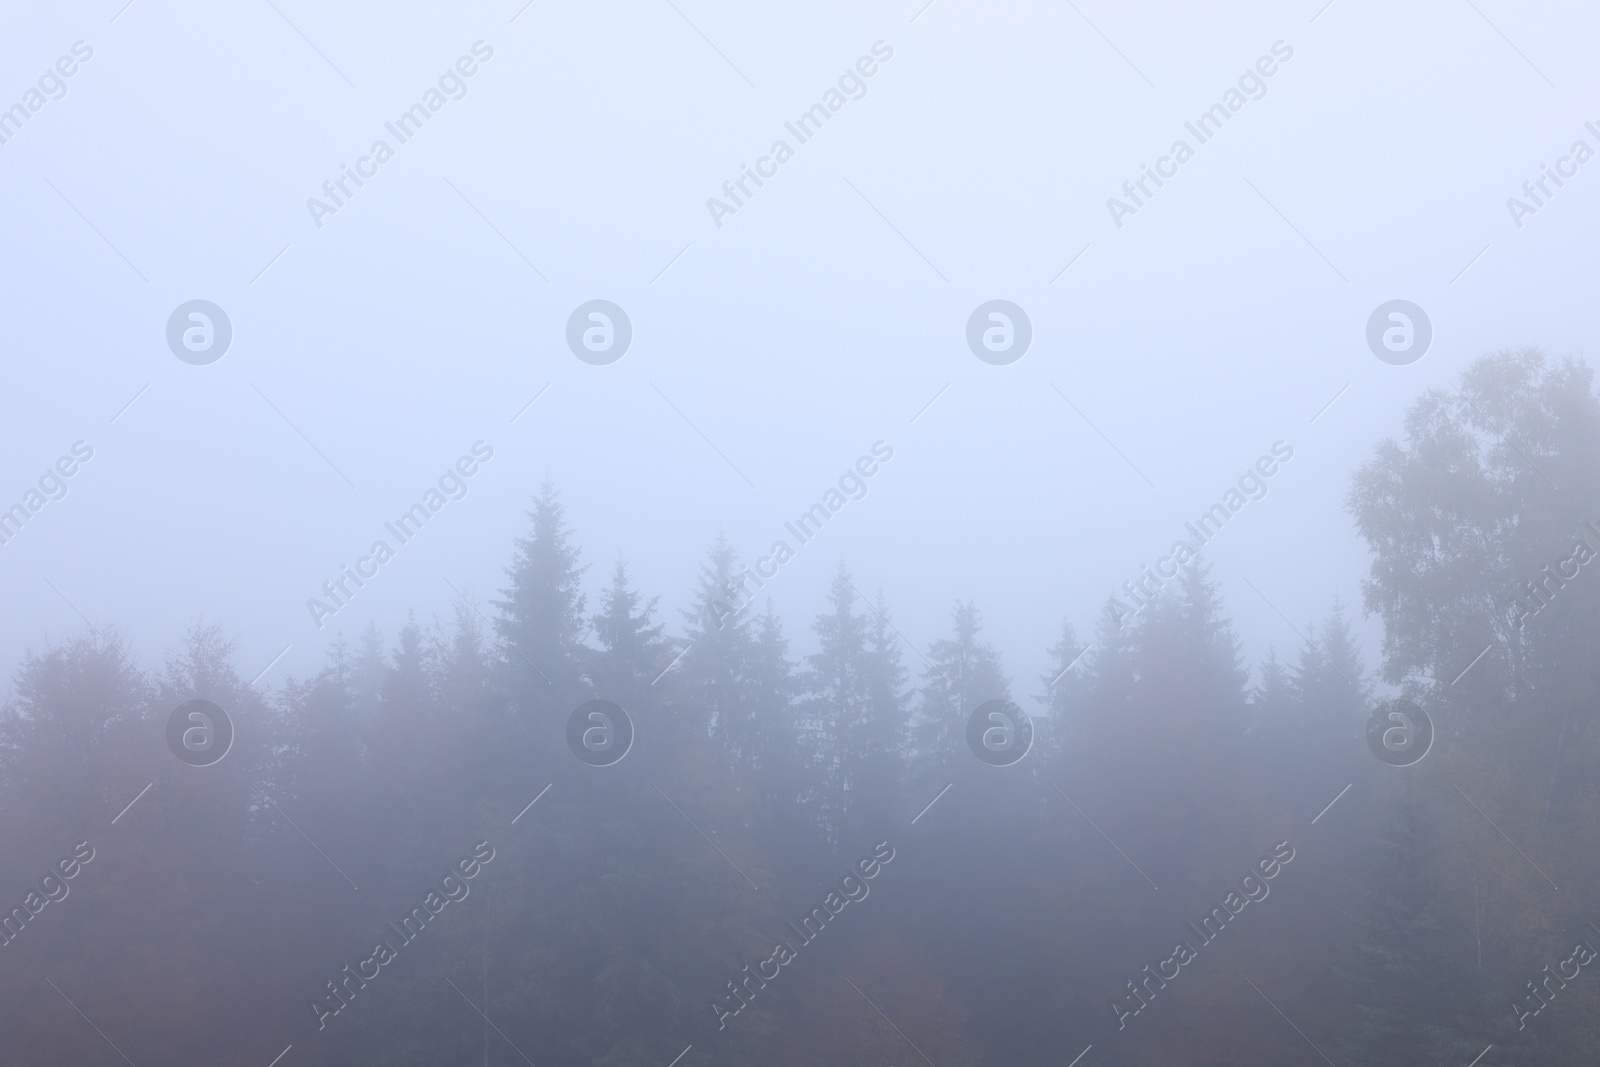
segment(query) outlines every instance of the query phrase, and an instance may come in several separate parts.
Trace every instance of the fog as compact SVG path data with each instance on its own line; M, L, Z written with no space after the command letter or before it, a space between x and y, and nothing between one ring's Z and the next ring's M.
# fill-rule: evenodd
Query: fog
M1599 1038L1600 986L1584 972L1600 929L1591 555L1600 550L1600 402L1590 372L1600 119L1587 50L1600 17L1575 3L1532 10L1481 0L1389 10L1358 0L1216 6L927 2L751 8L693 0L354 5L97 2L7 9L0 38L0 264L6 296L0 423L0 878L6 1063L853 1064L1572 1063Z

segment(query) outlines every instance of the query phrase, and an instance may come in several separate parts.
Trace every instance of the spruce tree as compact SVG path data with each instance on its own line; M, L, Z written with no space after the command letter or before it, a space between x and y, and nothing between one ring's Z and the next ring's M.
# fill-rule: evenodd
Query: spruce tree
M360 635L360 645L353 659L352 670L353 705L358 715L368 720L377 715L382 697L382 692L387 671L386 654L381 632L375 621L370 621Z
M1291 687L1301 713L1318 736L1330 743L1359 736L1371 701L1371 689L1359 651L1341 606L1336 602L1321 630L1311 628L1297 663L1291 670Z
M841 561L830 584L827 608L815 618L812 629L819 643L818 651L807 657L807 668L801 680L804 695L799 708L799 718L807 750L811 753L810 769L816 795L815 810L819 822L830 836L835 836L849 807L854 786L849 766L852 744L859 744L861 728L868 720L869 710L864 675L866 643L864 620L852 609L857 596Z
M952 636L935 641L929 651L927 666L923 671L914 733L916 757L925 765L950 758L965 745L966 720L977 707L990 700L1011 700L1009 678L1004 674L998 653L991 644L981 640L982 622L974 603L958 601L952 610Z
M818 811L831 840L839 842L886 825L894 808L905 741L907 707L906 674L899 642L880 594L878 605L864 604L864 611L856 611L858 593L842 561L829 585L828 606L812 623L820 648L808 658L799 717L820 799Z
M586 627L581 580L585 567L580 564L580 553L565 522L564 509L552 484L544 483L528 515L532 529L516 541L513 559L507 570L511 585L501 590L504 599L493 602L500 612L494 621L500 647L495 662L502 692L512 705L525 713L556 717L566 714L582 698L582 640Z
M1040 679L1042 689L1035 699L1043 708L1045 713L1038 724L1040 760L1047 768L1055 765L1074 736L1081 743L1082 715L1087 670L1083 665L1090 651L1082 644L1070 622L1063 620L1057 642L1046 650L1051 663Z
M647 601L631 586L626 565L619 555L613 569L611 583L601 595L601 610L590 620L599 646L590 656L589 677L597 696L615 701L633 714L641 712L651 703L653 684L672 658L669 644L663 637L663 626L654 622L658 599L653 597Z
M702 735L715 736L730 760L753 766L758 756L759 740L754 701L749 682L755 654L755 637L748 612L742 605L735 579L739 571L736 549L720 534L701 567L693 605L683 612L687 643L678 670L683 674L677 689L682 695L684 715Z
M859 675L865 702L865 716L858 731L845 733L843 768L849 787L850 800L847 812L847 843L885 832L899 813L906 752L909 740L910 694L901 637L894 628L886 601L880 590L875 603L867 603L864 618L864 649Z
M1269 647L1268 653L1261 664L1258 680L1249 693L1253 714L1252 723L1253 733L1268 730L1292 714L1297 700L1289 670L1278 656L1275 647Z

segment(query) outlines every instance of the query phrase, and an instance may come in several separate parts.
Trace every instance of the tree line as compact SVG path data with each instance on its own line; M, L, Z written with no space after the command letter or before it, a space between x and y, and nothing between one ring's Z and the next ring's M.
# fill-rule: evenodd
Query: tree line
M1016 683L970 602L953 605L945 634L925 651L908 649L883 596L864 597L841 562L802 657L772 607L725 610L741 561L724 539L704 554L692 602L671 617L615 560L591 604L581 548L553 486L537 491L497 598L333 642L326 665L267 694L240 678L221 625L199 625L158 665L138 663L120 634L89 631L25 655L0 721L0 807L7 829L0 906L15 915L0 942L8 1062L232 1062L337 1063L712 1065L1068 1062L1138 1064L1471 1062L1487 1045L1525 1065L1571 1063L1600 1036L1600 979L1561 968L1600 940L1595 641L1600 581L1579 570L1526 611L1530 587L1600 512L1600 408L1589 367L1528 351L1487 356L1407 411L1403 440L1383 440L1352 477L1346 505L1372 556L1362 606L1385 621L1380 664L1370 672L1338 604L1292 650L1247 668L1218 586L1196 561L1131 620L1108 600L1087 640L1063 623L1043 677ZM1433 751L1405 769L1375 760L1363 737L1369 715L1391 693L1416 702L1435 724ZM212 767L185 766L166 749L171 711L196 697L223 707L236 729L232 750ZM626 758L601 768L575 760L565 736L574 708L598 697L625 708L636 732ZM1033 719L1033 750L1012 766L985 765L967 749L967 718L989 700L1013 701ZM1234 916L1171 980L1154 970L1219 905ZM1261 856L1293 854L1248 909L1224 903ZM848 908L826 903L846 870L892 852ZM36 912L29 896L73 849L93 851ZM436 911L425 903L457 861L477 856L473 876ZM427 927L382 961L374 948L421 906ZM829 921L800 950L790 926L822 907Z

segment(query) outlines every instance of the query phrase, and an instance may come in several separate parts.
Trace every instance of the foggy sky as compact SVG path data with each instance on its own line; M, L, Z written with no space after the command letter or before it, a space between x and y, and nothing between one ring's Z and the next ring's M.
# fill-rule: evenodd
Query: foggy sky
M700 558L721 530L751 563L880 439L895 455L767 587L800 653L839 558L867 592L882 587L905 638L922 650L946 632L953 599L976 599L1020 695L1034 693L1063 615L1087 638L1102 600L1156 559L1277 440L1295 456L1206 549L1252 663L1343 599L1357 619L1366 555L1341 504L1350 473L1424 389L1447 386L1480 353L1533 344L1554 358L1585 353L1597 328L1591 283L1600 162L1590 161L1519 228L1505 203L1600 120L1585 42L1600 28L1591 7L1429 2L1400 10L1360 0L1204 5L869 3L778 8L685 1L338 5L99 0L8 8L0 38L0 108L17 102L80 40L94 53L0 150L6 386L0 393L0 508L16 502L79 440L94 456L0 553L0 663L92 623L118 627L149 665L198 618L225 624L246 679L290 646L261 684L316 670L335 635L448 612L454 587L494 599L532 492L547 478L560 489L597 592L619 550L665 609L687 606ZM494 459L320 631L305 604L479 440ZM319 229L306 204L480 40L494 56ZM1430 351L1409 367L1379 362L1363 337L1372 309L1396 297L1421 304L1435 329ZM209 367L181 363L164 340L173 308L195 298L217 302L233 323L231 350ZM1027 310L1033 346L1015 365L988 366L965 346L968 314L997 297ZM592 367L566 349L567 316L596 297L626 309L634 341L619 363ZM803 146L784 131L879 42L894 56ZM1281 41L1294 52L1203 146L1185 129ZM1195 155L1119 228L1105 203L1181 138ZM784 137L795 155L719 228L705 203ZM1376 619L1359 624L1370 666L1382 635Z

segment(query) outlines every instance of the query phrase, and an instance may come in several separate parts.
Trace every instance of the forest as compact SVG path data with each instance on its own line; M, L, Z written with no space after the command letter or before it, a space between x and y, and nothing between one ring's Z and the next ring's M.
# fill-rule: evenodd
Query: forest
M320 671L268 688L244 680L227 633L247 620L204 621L159 663L136 662L122 633L88 629L30 652L15 668L0 722L0 807L5 827L0 987L7 1064L585 1064L607 1067L1339 1064L1562 1065L1592 1062L1600 1033L1600 782L1599 578L1587 564L1600 544L1600 405L1590 365L1526 350L1479 357L1450 389L1424 392L1348 480L1346 511L1370 558L1361 605L1330 604L1297 644L1248 663L1203 553L1132 615L1108 578L1105 604L1058 608L1097 625L1039 635L1052 664L1041 678L1015 678L985 633L982 603L954 602L942 638L924 650L901 638L893 604L839 562L822 614L795 621L738 592L739 552L720 539L699 559L695 601L669 606L633 582L626 560L589 559L553 485L532 487L526 529L508 532L504 587L441 618L405 617L338 638ZM226 713L225 759L175 759L174 715L198 699ZM1400 706L1419 708L1432 736L1417 760L1380 759L1368 733ZM985 761L970 724L981 707L1019 708L1000 724L1025 739L1025 759ZM1382 648L1360 648L1351 625L1358 610L1382 620Z

